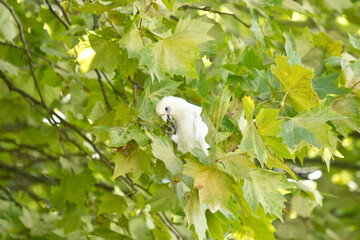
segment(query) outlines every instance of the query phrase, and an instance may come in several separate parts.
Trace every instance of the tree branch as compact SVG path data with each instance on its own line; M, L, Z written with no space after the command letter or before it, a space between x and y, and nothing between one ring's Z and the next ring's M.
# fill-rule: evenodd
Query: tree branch
M105 71L101 71L101 72L105 79L112 89L114 93L116 99L118 100L118 96L120 96L122 99L122 97L119 91L116 89L115 88L109 79L104 72Z
M112 111L112 108L109 102L105 91L104 86L102 82L100 73L98 69L95 69L95 73L96 71L98 81L101 88L101 89L105 103L108 109L108 111Z
M151 2L144 12L144 13L148 13L146 12L150 9L154 2L152 0ZM141 32L142 26L143 18L140 19L139 29Z
M1 2L8 10L12 16L16 23L18 27L20 33L20 37L24 47L26 53L28 58L30 71L32 77L34 82L35 87L37 91L42 103L45 105L44 99L43 97L36 78L33 67L31 54L28 48L27 41L26 41L23 29L23 27L20 21L16 15L13 9L2 0L0 0L0 4Z
M46 3L49 8L49 10L55 17L56 18L64 25L67 30L69 30L69 28L67 24L66 24L64 20L59 17L53 8L52 8L50 3L49 0L45 0Z
M34 55L40 58L46 62L51 65L52 68L56 68L55 67L65 72L67 72L69 71L65 69L58 65L54 62L50 60L44 56L40 54L29 49L28 50L29 52ZM0 41L0 44L3 45L15 48L21 50L26 51L26 49L20 46L15 45L11 43Z
M91 145L95 152L99 154L101 161L111 169L114 170L114 165L109 161L92 141L83 133L81 129L74 125L68 122L60 116L52 109L42 103L30 95L19 88L11 81L7 77L0 69L0 76L7 85L10 91L14 91L18 93L22 96L32 105L39 106L48 109L51 115L55 116L59 119L61 124L79 134L81 138L85 140L89 144ZM140 191L144 193L148 196L153 196L148 190L141 186L135 183L130 179L128 175L124 175L119 177L127 186L135 192ZM179 239L183 239L181 235L172 224L170 221L166 221L166 217L162 216L161 219L164 223ZM26 173L28 175L23 175L38 181L43 178L39 178L30 175ZM7 168L14 171L16 170L13 168ZM135 90L136 92L136 84L134 84ZM43 112L42 115L46 116Z
M65 18L68 25L72 25L71 21L65 10L58 0L54 0L56 4L60 9L62 13Z
M186 10L188 9L199 10L206 11L214 13L221 15L227 15L232 17L237 21L244 25L245 27L250 28L251 26L243 21L234 14L223 12L215 10L213 10L209 7L199 7L187 5L183 5L182 8Z

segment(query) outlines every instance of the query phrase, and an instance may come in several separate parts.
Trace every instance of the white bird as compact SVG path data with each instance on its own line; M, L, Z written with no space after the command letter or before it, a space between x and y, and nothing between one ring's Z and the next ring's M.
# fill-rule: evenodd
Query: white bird
M167 123L170 119L174 119L176 126L176 135L171 136L172 141L176 143L178 151L183 152L181 153L191 152L191 150L195 148L200 148L208 157L208 148L210 147L205 140L205 138L208 132L208 127L202 120L201 116L202 108L198 106L192 104L181 98L170 96L165 97L157 103L156 110L157 114Z

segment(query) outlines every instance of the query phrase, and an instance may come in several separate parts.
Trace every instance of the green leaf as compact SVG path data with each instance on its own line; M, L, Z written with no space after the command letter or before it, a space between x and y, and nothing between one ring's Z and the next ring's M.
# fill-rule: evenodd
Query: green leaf
M352 46L357 49L360 50L360 40L352 35L353 34L348 33L349 37L349 40Z
M326 98L327 96L332 94L339 95L343 95L347 94L351 92L351 89L347 89L343 87L338 87L338 83L337 79L339 78L340 74L338 73L333 73L328 75L324 75L317 79L313 81L313 88L316 92L320 99Z
M0 70L4 72L7 72L15 76L18 76L19 72L19 68L8 62L7 62L0 58Z
M114 38L105 38L98 34L90 32L88 36L84 36L78 37L79 42L74 48L69 51L69 53L76 56L76 61L79 63L81 72L86 73L96 68L101 69L105 69L106 72L111 72L118 67L120 63L119 59L122 59L122 55L124 54L121 50L119 44Z
M345 87L350 88L354 88L352 89L359 90L360 88L360 76L359 78L360 72L360 61L358 60L351 64L345 65L344 69L345 77L346 75L346 80Z
M118 0L113 3L105 5L104 5L97 1L93 2L84 2L84 5L82 6L72 8L76 11L98 15L102 14L114 8L128 4L132 0Z
M12 41L18 34L18 30L15 22L12 17L10 13L5 7L4 5L0 5L0 37L1 39L5 39L7 41Z
M168 96L175 95L178 87L181 83L179 82L173 81L167 78L166 78L162 81L155 81L150 87L148 97L152 102L156 103L162 99L163 97Z
M103 34L102 35L90 33L89 36L89 40L91 47L95 52L95 56L93 60L92 64L94 68L105 69L106 72L110 73L114 71L118 67L121 62L119 61L122 57L123 54L118 43L116 38L108 38L109 35Z
M61 193L62 197L62 201L66 200L72 203L74 203L78 205L84 207L82 206L87 205L88 199L86 193L92 189L95 183L95 180L90 171L91 170L85 170L80 174L71 174L67 176L65 176L62 180L60 184Z
M266 46L263 33L261 28L260 28L258 12L253 9L251 10L251 14L253 17L251 20L251 25L250 29L253 33L255 37L255 39L259 41L262 48L262 49L266 49Z
M156 194L149 199L146 203L150 204L152 212L156 213L161 211L168 210L176 211L178 207L179 203L179 201L175 192L170 189L166 187L164 187L157 190Z
M271 70L276 77L280 80L281 84L281 90L285 95L285 100L289 100L290 102L296 110L296 111L300 112L305 109L305 110L309 110L313 107L319 104L319 100L316 92L312 89L312 85L311 80L313 77L313 73L309 70L303 67L296 64L292 68L291 66L286 59L287 58L277 55L276 60L276 67L273 66Z
M206 109L207 115L211 122L213 127L212 131L217 131L224 117L228 110L230 102L231 94L231 93L228 88L224 88L224 89L220 97L218 95L214 102L208 105L206 105ZM215 132L210 133L211 127L209 131L209 135L214 133Z
M124 44L125 47L130 58L140 58L140 52L144 45L141 35L140 31L135 27L132 27L121 39L121 43Z
M81 228L82 223L81 219L82 211L79 209L77 209L70 212L71 213L66 213L63 217L59 222L57 222L56 226L64 229L64 233L67 234L76 230L80 230Z
M175 29L175 32L169 37L152 44L146 46L140 51L141 59L140 64L148 66L152 70L159 80L163 80L166 72L169 76L180 75L186 77L198 78L195 70L194 61L199 58L200 51L198 47L199 44L207 42L212 39L206 34L212 25L204 22L200 19L192 19L188 18L179 21Z
M185 165L184 170L184 174L188 175L194 179L194 187L198 189L199 195L200 203L206 203L211 211L212 212L216 212L221 206L225 207L230 197L232 189L232 185L234 182L228 175L223 172L219 170L214 166L210 167L205 166L198 162L192 161L194 160L189 160Z
M294 37L290 31L290 34L287 36L285 36L286 41L285 46L286 53L289 58L289 63L293 66L296 64L300 66L301 64L301 58L300 53L297 53L296 50L296 42Z
M229 225L230 221L221 213L219 211L215 213L214 214L208 211L206 213L206 217L209 230L210 234L213 239L224 239L225 234L229 231Z
M163 2L167 9L169 9L171 12L173 9L173 7L176 1L174 0L163 0Z
M250 173L250 169L255 167L255 164L247 157L245 155L236 153L232 154L231 153L226 156L226 158L222 159L231 175L233 176L236 181L240 181L243 178L250 178L249 171Z
M334 120L334 123L338 131L345 136L347 136L351 130L355 131L360 132L360 109L359 107L360 105L357 98L353 97L346 97L338 100L333 103L332 109L337 113L342 115L346 117L345 119Z
M122 216L128 205L127 204L123 197L116 195L108 193L106 193L100 198L101 204L100 202L99 207L98 214L107 213L111 213L109 214L116 213L118 217Z
M206 209L207 209L206 205L200 203L199 197L197 191L193 191L189 192L186 192L184 196L186 203L184 208L183 208L186 215L188 221L188 225L194 225L195 231L199 240L203 240L206 239L206 230L208 229L207 222L205 214Z
M169 170L171 174L175 174L180 173L183 169L182 163L180 159L174 154L173 145L171 141L168 137L162 137L153 135L146 131L146 135L152 140L152 154L157 158L164 162L165 166Z
M325 122L332 120L340 120L346 118L343 116L338 114L323 104L312 109L311 113L304 111L295 116L295 117L285 121L282 125L282 129L279 136L283 137L286 145L295 150L295 146L303 140L309 143L319 149L326 147L331 147L331 144L329 140L329 130L332 128Z
M248 123L250 123L252 121L253 117L253 113L255 105L253 99L252 101L251 97L247 96L242 99L242 100L244 108L246 118Z
M294 184L296 188L301 190L308 194L311 198L316 204L317 205L322 206L323 202L323 200L322 202L323 197L318 190L311 188L302 183L302 181L296 181L298 182L293 182L293 186Z
M280 193L279 189L285 190L293 187L293 185L287 181L285 175L266 170L260 169L255 168L250 172L251 180L245 179L245 184L243 188L244 192L244 196L247 201L250 205L252 210L256 212L259 203L261 204L265 212L276 216L282 220L282 210L284 207L284 203L285 199L282 193Z
M264 141L273 151L279 158L293 158L287 147L283 142L283 138L277 137L281 131L281 127L283 120L276 120L279 115L279 109L261 109L259 113L256 117L256 122L258 126L258 131L260 135Z
M295 174L291 169L290 167L289 167L283 162L279 159L275 157L271 156L269 156L269 157L266 164L271 171L273 168L277 168L285 170L294 180L297 180L297 178Z
M139 127L133 126L129 126L131 127L123 128L108 128L108 130L110 137L110 146L113 147L121 147L126 145L129 141L134 140L141 146L143 146L147 144L149 139L141 130Z
M240 151L248 154L253 158L257 158L261 164L262 165L267 162L266 161L267 154L266 151L266 147L264 142L258 132L254 124L252 123L248 123L250 124L247 124L246 128L243 134L243 138L240 145L239 146Z
M335 56L341 56L342 49L342 45L341 41L334 42L331 37L330 37L325 34L327 33L321 32L317 34L314 34L313 32L312 37L313 43L315 47L319 47L326 51L329 54L326 54L326 57Z
M131 172L133 173L133 181L135 182L139 179L143 172L147 171L150 167L150 160L148 156L145 152L140 149L136 149L136 150L131 152L128 156L123 156L125 155L121 152L117 152L115 155L115 167L114 172L112 178L113 179L117 178L117 177L125 174Z
M105 115L106 111L105 104L101 101L97 101L92 109L92 110L88 117L93 123Z

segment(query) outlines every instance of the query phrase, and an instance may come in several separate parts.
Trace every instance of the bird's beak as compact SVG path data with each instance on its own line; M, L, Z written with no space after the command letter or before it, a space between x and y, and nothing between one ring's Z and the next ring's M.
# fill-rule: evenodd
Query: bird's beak
M173 117L168 113L163 113L161 116L161 117L166 123L168 120L169 119L173 119Z
M169 115L164 114L160 116L162 117L161 118L166 122L167 122L168 116Z

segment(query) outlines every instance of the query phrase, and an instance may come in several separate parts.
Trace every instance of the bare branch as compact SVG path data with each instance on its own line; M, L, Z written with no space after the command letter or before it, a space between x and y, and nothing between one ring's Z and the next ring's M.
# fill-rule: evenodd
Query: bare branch
M215 10L213 10L209 7L199 7L187 5L183 5L182 8L186 10L188 9L199 10L206 11L214 13L221 15L227 15L232 17L237 21L244 25L245 27L250 28L251 26L243 21L234 14L223 12Z
M101 89L105 103L108 109L108 111L112 111L112 108L108 100L104 87L104 85L103 85L100 73L98 69L95 69L95 71L97 75L98 81L101 88Z
M68 25L72 25L71 21L65 10L58 0L54 0L56 4L60 9L62 13L65 18Z
M148 13L146 12L150 9L154 2L152 0L151 2L144 12L144 13ZM142 26L143 18L140 19L139 30L143 29L142 28Z
M18 93L28 101L31 105L40 107L48 109L51 115L55 116L59 119L61 124L77 133L81 138L91 145L94 150L99 156L101 161L111 169L114 170L114 165L109 161L92 141L83 133L81 129L74 125L68 122L60 116L52 109L47 106L19 88L0 70L0 76L7 85L10 91L14 91ZM147 199L147 196L152 196L152 194L145 188L133 182L131 178L127 174L119 177L132 191L134 193L140 191L145 195L144 198ZM181 235L173 225L166 217L163 213L159 213L159 216L163 222L169 229L172 232L179 238L177 239L184 239ZM36 175L32 175L26 172L24 176L32 179L36 181L45 181L43 178ZM5 166L7 170L19 172L19 169L10 166ZM132 85L135 86L135 95L137 87L135 83ZM76 144L79 149L81 149L80 145ZM134 98L135 104L137 98ZM41 113L45 116L47 114ZM76 143L75 140L71 142ZM57 180L52 178L55 182ZM88 157L92 158L91 156Z
M23 44L24 48L28 58L28 62L30 70L31 75L33 79L35 87L41 100L43 106L46 106L45 102L43 97L39 86L35 75L33 67L31 54L28 47L27 41L26 41L23 29L23 27L20 21L16 15L13 9L2 0L0 0L0 4L1 2L8 10L12 16L16 23L18 27L20 34L21 40Z
M101 71L101 72L105 79L112 89L115 95L115 97L118 101L118 96L122 97L120 93L113 85L107 76L104 72L105 71Z
M21 208L22 208L21 204L20 204L13 198L11 194L6 188L1 185L0 186L0 190L6 194L9 200L13 202L14 204L15 202L15 205Z
M45 0L46 3L49 8L49 10L55 17L56 18L64 25L67 30L70 28L68 26L63 19L59 17L55 11L52 7L49 1L50 0Z

